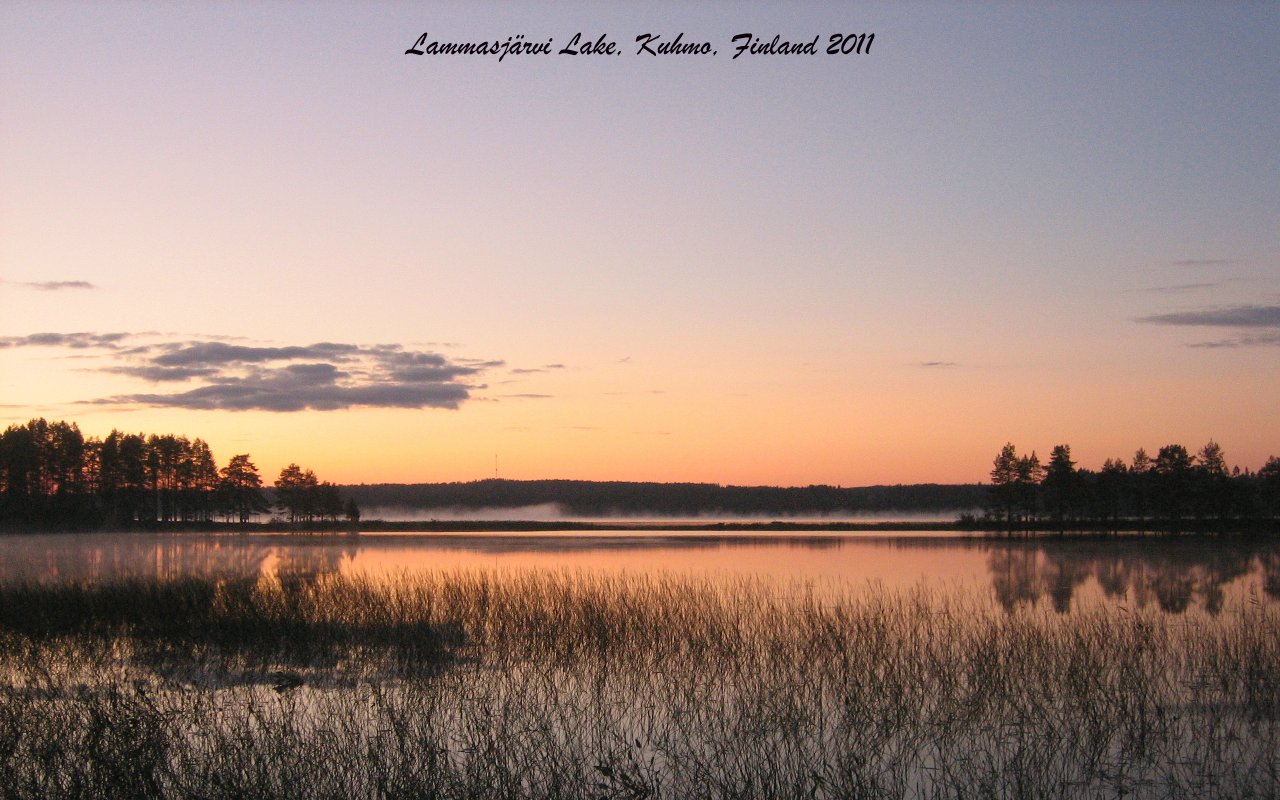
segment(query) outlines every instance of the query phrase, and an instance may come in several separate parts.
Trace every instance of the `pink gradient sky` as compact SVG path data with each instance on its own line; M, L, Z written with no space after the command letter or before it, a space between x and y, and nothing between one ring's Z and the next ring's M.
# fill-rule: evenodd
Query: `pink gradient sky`
M220 463L247 450L268 476L294 460L337 482L463 480L502 477L853 484L982 481L1003 442L1042 452L1067 441L1082 467L1170 443L1221 442L1231 463L1254 469L1280 450L1280 71L1280 12L1274 4L1055 5L581 4L16 4L0 6L0 423L42 416L76 421L85 432L176 432L208 439ZM424 30L433 40L556 39L607 33L624 47L622 57L415 57L402 54ZM745 31L804 39L852 29L877 34L868 57L730 57L730 37ZM634 56L634 37L644 31L714 43L717 57ZM262 348L359 345L358 358L327 359L313 349L274 359ZM252 360L199 360L208 342L253 349ZM30 339L34 333L130 333L120 340ZM449 373L435 382L401 371L428 363ZM176 364L195 372L158 381L156 367ZM248 386L259 400L226 399Z

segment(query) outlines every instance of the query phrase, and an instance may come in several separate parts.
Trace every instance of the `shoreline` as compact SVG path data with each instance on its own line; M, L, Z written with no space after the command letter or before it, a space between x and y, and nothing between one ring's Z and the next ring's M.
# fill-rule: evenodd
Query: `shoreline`
M1046 521L1022 524L1015 528L1000 527L986 523L951 520L917 521L842 521L828 522L773 520L664 521L655 519L582 521L576 520L426 520L409 521L367 520L357 524L328 522L304 524L281 522L204 522L152 524L121 528L51 527L6 524L0 528L0 535L76 533L86 534L149 533L180 534L292 534L302 537L325 536L356 536L367 533L623 533L701 533L740 532L785 533L909 533L930 532L966 534L980 537L1046 535L1089 538L1123 535L1280 535L1280 520L1187 520L1175 521L1129 520L1105 525L1084 523L1064 524Z

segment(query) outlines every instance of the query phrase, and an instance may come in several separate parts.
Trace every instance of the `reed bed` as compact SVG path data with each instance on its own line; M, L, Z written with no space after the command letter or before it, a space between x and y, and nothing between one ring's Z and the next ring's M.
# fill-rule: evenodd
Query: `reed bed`
M1280 793L1280 609L1248 598L1211 617L1098 605L1061 615L1040 606L1007 613L981 595L957 590L894 591L671 577L547 572L441 572L381 580L336 576L228 581L121 582L107 585L0 587L0 774L4 797L520 798L525 797L907 798L1274 797Z

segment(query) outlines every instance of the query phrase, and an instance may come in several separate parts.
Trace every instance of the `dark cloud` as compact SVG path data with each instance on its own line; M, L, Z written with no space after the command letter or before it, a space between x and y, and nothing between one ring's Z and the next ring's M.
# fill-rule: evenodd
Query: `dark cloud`
M359 406L409 408L419 409L429 407L455 409L470 396L467 387L454 384L432 384L414 387L398 385L372 385L347 387L334 385L302 386L289 382L269 381L214 384L178 394L144 394L126 395L92 401L101 404L140 404L158 407L175 407L200 410L259 410L286 412L308 410L338 410Z
M438 381L448 381L461 376L474 374L480 371L475 368L455 365L412 367L390 371L389 376L392 380L409 383L416 383Z
M941 368L958 366L957 362L945 361L928 361L924 362L920 362L916 365L923 368Z
M169 346L168 352L154 358L153 363L164 366L183 366L258 363L281 360L320 359L341 359L360 350L358 346L345 344L319 343L303 347L298 346L282 347L255 347L227 344L218 340Z
M1242 330L1240 334L1223 339L1189 343L1189 347L1210 349L1267 346L1280 346L1280 306L1244 305L1242 306L1209 308L1147 316L1135 320L1142 323L1178 326L1213 327Z
M308 363L287 365L274 374L296 382L299 386L326 385L333 384L337 379L347 377L348 373L340 371L334 365L326 363ZM268 378L272 374L268 373Z
M209 367L179 367L147 366L125 366L104 368L100 371L109 373L130 376L153 382L173 382L189 380L193 378L204 377L209 377L217 374L217 370Z
M1280 306L1265 306L1247 305L1241 306L1203 309L1147 316L1135 320L1144 323L1181 326L1233 327L1258 328L1280 327Z
M247 377L220 377L205 386L175 394L140 394L122 395L95 401L100 404L139 404L158 407L174 407L203 410L260 410L286 412L308 410L337 410L360 406L408 408L456 408L469 397L470 387L458 383L436 382L408 384L391 381L374 383L341 383L348 375L331 364L307 363L254 371Z
M182 392L125 394L84 401L93 404L189 408L198 409L291 411L344 409L355 407L421 408L456 408L486 386L462 381L504 361L478 359L454 360L433 352L408 350L398 344L363 345L323 342L302 346L257 346L232 344L209 337L196 341L130 342L127 348L118 343L141 334L43 333L28 336L0 338L0 348L37 346L95 350L93 357L108 361L96 370L158 383L197 381L203 384Z
M31 346L50 347L65 347L75 349L96 348L117 349L119 343L131 335L126 333L111 333L103 334L78 332L76 333L38 333L25 336L0 338L0 347L27 347Z
M440 367L449 362L444 356L430 352L404 351L397 346L381 345L368 350L382 362L391 366L404 367Z

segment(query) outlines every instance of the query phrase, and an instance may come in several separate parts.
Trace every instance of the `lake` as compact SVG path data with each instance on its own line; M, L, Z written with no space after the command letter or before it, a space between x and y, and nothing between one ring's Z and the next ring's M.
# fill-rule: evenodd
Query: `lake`
M124 533L14 535L0 540L0 582L98 582L127 577L170 579L186 576L223 579L262 575L364 575L387 581L403 574L435 570L559 570L632 574L671 574L728 579L742 576L858 592L877 587L901 590L926 585L970 593L1006 607L1043 604L1063 612L1080 603L1150 606L1175 614L1190 610L1218 611L1229 598L1280 601L1280 542L1263 539L1147 536L1065 538L1046 534L1032 538L960 535L950 531L899 534L788 533L781 535L630 530L614 532L568 533L363 534L359 536L219 535Z
M145 534L13 535L0 540L0 772L6 797L39 797L697 797L1268 797L1280 794L1280 549L1274 541L1240 537L981 537L953 533L760 535L634 530L584 533L371 534L339 536Z

